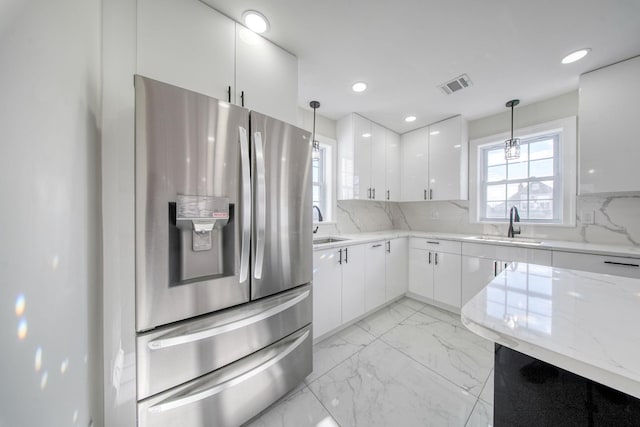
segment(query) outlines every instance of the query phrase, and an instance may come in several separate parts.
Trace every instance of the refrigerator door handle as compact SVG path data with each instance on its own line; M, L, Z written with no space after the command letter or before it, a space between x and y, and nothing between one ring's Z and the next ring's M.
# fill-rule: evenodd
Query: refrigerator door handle
M310 333L307 329L305 333L290 344L282 351L264 363L250 370L243 372L238 375L223 382L215 384L210 387L203 390L199 387L195 388L195 392L177 397L178 398L165 400L156 405L150 406L149 412L164 412L197 402L218 394L259 374L279 362L299 347L307 338Z
M254 132L254 144L255 150L257 179L256 204L256 223L257 229L256 256L254 274L255 279L261 279L264 261L266 225L266 188L265 163L262 140L262 136L260 132Z
M241 159L241 172L242 180L241 184L242 190L242 238L241 247L240 266L239 283L247 282L249 271L250 243L251 221L251 206L252 200L250 174L249 146L248 141L247 130L243 127L239 126L240 149Z
M149 342L147 345L150 350L157 350L179 345L187 344L193 342L214 337L221 334L230 332L262 321L283 312L304 300L310 296L310 291L308 290L281 304L239 320L210 328L194 331L190 333L173 336L166 336Z

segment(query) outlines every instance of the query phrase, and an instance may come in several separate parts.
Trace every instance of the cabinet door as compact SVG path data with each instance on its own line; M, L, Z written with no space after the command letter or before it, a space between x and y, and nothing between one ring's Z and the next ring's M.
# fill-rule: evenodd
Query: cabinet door
M433 252L417 249L409 249L409 283L408 290L411 292L424 297L433 298Z
M385 283L386 301L396 298L406 293L408 286L408 238L398 238L386 241L385 273L386 279Z
M495 277L494 272L498 270L498 261L487 258L463 255L461 258L461 279L462 289L461 306L465 304L491 281Z
M429 148L428 152L429 164L429 190L430 200L466 200L468 196L468 174L467 170L468 156L468 145L466 127L466 123L460 115L429 126Z
M365 313L365 245L355 245L343 248L343 253L342 258L343 262L342 267L342 323L345 323Z
M400 136L396 133L387 129L386 132L385 144L386 156L386 194L384 195L386 200L397 201L401 201L401 195L400 191L401 187L401 174L400 176L401 163Z
M236 24L236 76L235 99L237 104L291 124L297 123L297 95L298 79L297 58L274 44L247 29L240 24Z
M636 191L640 190L640 169L637 164L640 157L640 144L638 144L638 119L640 115L640 56L584 74L580 78L579 113L579 194L621 192Z
M342 321L342 309L341 302L342 298L341 273L342 268L339 262L339 256L338 249L328 249L314 252L313 277L313 329L314 337L318 337L340 326Z
M380 306L386 302L385 285L385 242L382 241L366 244L365 267L365 310L368 311Z
M460 254L441 253L434 253L434 298L435 300L460 309L461 299L461 258Z
M553 251L553 267L572 269L612 275L628 277L640 279L640 258L633 258L599 255L593 254L573 253L558 251Z
M420 201L427 200L428 180L428 128L424 127L401 135L402 170L401 173L401 201Z
M228 100L228 87L234 85L234 41L235 37L234 22L197 0L137 0L137 73L148 77L226 101Z
M371 128L372 137L371 138L371 175L372 199L377 200L386 200L386 129L378 124L372 123Z
M354 170L353 177L354 199L370 199L372 195L371 168L372 139L373 139L371 122L363 117L357 115L353 115L354 143Z

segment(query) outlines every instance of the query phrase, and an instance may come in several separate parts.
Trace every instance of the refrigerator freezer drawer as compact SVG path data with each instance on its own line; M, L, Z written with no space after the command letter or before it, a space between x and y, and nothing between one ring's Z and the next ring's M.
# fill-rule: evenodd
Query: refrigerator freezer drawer
M213 426L237 426L247 421L299 384L312 370L312 348L311 325L264 349L210 374L156 396L150 398L138 404L138 426L143 427L158 427L173 426L190 427Z
M138 336L137 343L138 401L218 369L265 347L277 341L310 323L312 319L312 308L311 285L306 285L281 294L208 316L155 330Z

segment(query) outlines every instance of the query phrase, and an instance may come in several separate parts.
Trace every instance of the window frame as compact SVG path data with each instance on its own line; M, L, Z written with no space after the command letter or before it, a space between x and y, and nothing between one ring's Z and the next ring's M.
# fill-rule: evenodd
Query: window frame
M557 222L546 222L526 220L522 219L521 223L533 226L552 227L575 227L576 223L577 175L577 120L576 115L520 128L514 129L514 137L525 139L547 134L557 131L559 135L558 147L559 153L558 167L560 168L561 190L559 198L562 204L561 220ZM484 225L504 225L508 220L495 219L481 220L482 207L480 206L481 200L482 183L480 158L482 154L481 149L486 146L501 144L510 137L510 131L494 134L471 140L469 154L469 222Z
M525 148L529 151L530 144L551 139L553 143L553 157L533 160L540 160L553 159L553 174L541 177L530 177L531 161L530 157L526 162L527 166L527 173L525 178L509 179L509 164L524 163L505 160L506 176L505 180L489 182L487 174L489 152L497 149L504 153L504 141L479 145L480 156L478 156L479 162L479 203L482 208L478 209L478 221L483 223L492 222L508 222L509 201L506 192L509 184L527 184L527 190L528 194L526 202L531 203L530 190L531 184L536 182L553 181L553 214L552 219L539 219L523 218L523 210L520 209L521 223L542 224L562 224L563 214L562 198L563 194L562 185L562 150L560 144L561 130L556 129L534 135L521 137L521 153ZM487 192L489 185L501 185L505 185L505 218L500 218L484 216L486 214ZM513 201L513 205L518 205L519 201ZM527 209L527 217L531 211Z
M337 142L333 139L316 133L315 138L324 152L321 157L321 168L320 173L322 176L322 184L319 185L320 189L320 193L324 195L326 199L325 201L326 209L321 208L323 219L322 224L335 223L336 203L336 170ZM315 205L313 201L313 189L316 185L313 179L313 170L312 172L312 204ZM314 220L313 224L319 224Z

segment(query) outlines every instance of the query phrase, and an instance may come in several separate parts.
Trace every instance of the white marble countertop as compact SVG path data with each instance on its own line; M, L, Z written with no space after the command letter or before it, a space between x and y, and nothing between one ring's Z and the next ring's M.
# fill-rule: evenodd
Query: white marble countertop
M493 280L461 309L461 318L467 328L485 338L631 395L640 398L640 279L636 279L522 263L513 263Z
M400 237L409 237L428 238L459 241L467 243L488 244L521 247L532 249L553 250L572 252L628 257L640 259L640 247L630 246L622 246L588 243L529 238L521 238L510 239L504 236L484 236L493 240L479 239L477 235L399 230L387 230L383 231L350 234L332 235L329 236L346 239L341 241L323 244L314 245L314 250L320 250ZM314 239L320 239L328 236L314 236Z

